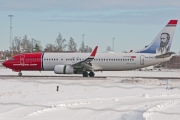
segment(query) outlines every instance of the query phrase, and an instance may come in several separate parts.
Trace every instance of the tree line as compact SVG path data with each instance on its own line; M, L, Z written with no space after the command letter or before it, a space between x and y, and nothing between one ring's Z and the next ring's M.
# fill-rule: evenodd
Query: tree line
M46 52L91 52L92 50L92 48L84 44L84 42L83 40L78 50L77 45L77 44L74 39L75 38L70 37L69 40L64 39L61 34L60 32L57 37L54 42L55 43L47 43L44 48L44 50L40 40L37 40L33 38L30 39L26 36L28 35L23 36L22 38L16 35L12 41L12 45L11 50L12 50L14 55L17 54L22 53L39 52L43 51Z
M180 69L180 55L176 56L173 56L169 61L159 64L163 67L169 69Z

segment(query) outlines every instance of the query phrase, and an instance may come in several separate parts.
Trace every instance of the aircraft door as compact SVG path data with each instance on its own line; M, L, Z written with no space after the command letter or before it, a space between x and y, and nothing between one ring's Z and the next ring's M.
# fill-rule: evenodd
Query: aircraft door
M145 56L143 55L141 56L140 57L140 65L144 65L145 59L144 60Z
M22 64L23 66L25 57L24 55L21 55L20 58L20 64Z
M79 62L80 62L80 58L78 56L76 59L76 63Z
M72 63L75 63L76 59L75 61L75 57L72 57Z

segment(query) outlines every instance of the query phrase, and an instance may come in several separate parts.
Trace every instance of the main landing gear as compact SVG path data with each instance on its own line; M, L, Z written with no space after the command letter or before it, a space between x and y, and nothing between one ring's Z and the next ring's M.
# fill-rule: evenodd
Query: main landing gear
M19 70L18 76L22 76L22 72L20 71Z
M87 76L92 77L96 76L95 75L95 73L93 72L89 72L89 75L87 71L84 71L83 73L83 77L89 77Z

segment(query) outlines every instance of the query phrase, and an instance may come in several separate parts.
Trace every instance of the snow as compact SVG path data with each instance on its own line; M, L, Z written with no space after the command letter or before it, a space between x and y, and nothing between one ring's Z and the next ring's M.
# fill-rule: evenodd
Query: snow
M68 77L52 77L55 76L62 76L60 75L56 75L52 72L41 72L23 71L23 75L32 75L33 77L16 77L12 76L6 77L1 77L3 75L17 75L17 73L10 70L11 69L0 68L0 116L0 120L71 120L132 120L136 119L139 120L155 120L160 119L167 120L171 119L175 120L179 120L180 116L180 84L179 79L169 79L168 83L169 89L167 89L167 80L147 78L134 78L137 77L180 77L180 71L173 70L169 71L128 71L114 72L110 71L102 72L97 72L95 76L107 76L107 78L84 78L79 75L66 75L62 75ZM60 91L56 91L58 85ZM35 77L36 76L45 76L43 77Z

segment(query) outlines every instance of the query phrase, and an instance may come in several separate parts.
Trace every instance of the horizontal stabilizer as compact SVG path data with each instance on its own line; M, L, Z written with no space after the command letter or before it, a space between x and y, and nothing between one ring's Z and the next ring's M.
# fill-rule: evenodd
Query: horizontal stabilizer
M174 54L171 56L180 56L180 53L176 53L178 54Z
M156 55L156 58L164 58L169 57L174 54L176 53L174 52L169 52L164 54L158 55Z

